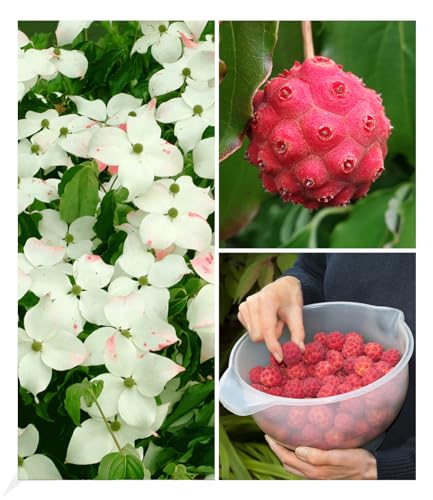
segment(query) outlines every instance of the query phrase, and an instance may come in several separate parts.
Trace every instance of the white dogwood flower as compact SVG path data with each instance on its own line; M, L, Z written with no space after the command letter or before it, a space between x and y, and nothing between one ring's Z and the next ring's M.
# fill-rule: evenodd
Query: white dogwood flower
M214 59L214 49L203 43L192 49L185 48L183 56L176 62L163 64L163 69L153 74L149 81L149 91L152 97L163 95L178 89L185 83L196 82L207 82L213 79L215 70Z
M151 46L151 53L153 58L160 63L169 63L177 61L182 54L182 50L181 33L187 36L191 34L185 23L181 22L174 22L170 24L168 21L141 21L140 25L143 36L135 42L131 51L131 55L137 52L144 55Z
M203 279L208 282L213 284L215 283L214 272L214 247L213 245L200 252L196 252L195 257L190 261L193 268L196 273Z
M70 369L82 363L87 355L84 344L72 333L58 329L58 317L59 311L55 309L49 295L41 298L38 304L29 310L24 317L24 330L19 328L18 341L18 373L21 386L31 392L35 397L48 386L52 375L52 369L61 371Z
M64 20L59 22L55 31L57 43L59 47L72 43L75 38L79 35L83 29L87 29L92 23L92 21L72 21Z
M101 417L99 415L88 419L75 429L71 437L66 454L66 463L70 463L80 465L86 465L100 462L104 456L118 450L110 432ZM133 446L136 439L142 439L150 436L156 432L162 424L166 416L168 409L168 404L164 404L157 407L154 420L148 425L137 427L127 424L122 418L117 415L108 419L108 424L118 443L121 448L129 444Z
M206 128L214 125L214 111L215 89L206 87L198 88L188 85L181 97L175 98L161 104L158 108L156 114L156 119L163 123L175 123L174 133L178 139L180 147L186 152L190 151L199 143Z
M152 183L155 175L161 177L176 175L182 171L183 165L183 157L179 150L174 146L161 138L161 130L154 117L154 104L152 100L148 105L141 108L137 116L128 116L126 128L126 132L117 127L108 127L102 128L95 133L89 145L89 152L90 156L109 165L119 165L118 174L119 184L127 188L129 192L129 201L146 192Z
M55 464L47 456L40 454L35 454L39 441L39 433L37 429L33 424L29 424L24 429L18 428L18 479L23 480L57 480L62 478Z
M209 246L212 238L212 232L206 219L214 210L214 201L209 195L209 189L199 188L193 184L192 179L187 176L182 176L175 181L168 179L164 179L154 182L147 193L137 198L134 202L140 209L150 213L143 218L140 227L140 236L143 242L151 248L164 249L174 244L187 249L202 250Z
M62 220L58 211L50 209L40 211L42 218L38 224L38 230L44 241L50 245L59 246L64 246L66 250L64 255L72 259L77 259L85 254L90 254L92 249L93 244L92 240L95 234L92 228L96 221L96 218L91 216L85 216L77 218L69 225Z
M106 123L107 125L116 126L126 123L128 116L136 116L143 100L127 94L121 93L110 98L106 105L101 99L91 100L86 99L80 96L69 96L69 99L74 102L77 108L77 113L97 121Z
M151 426L157 416L157 406L154 398L162 392L166 383L185 369L166 357L151 353L139 353L130 340L122 335L111 335L106 341L106 349L104 355L105 366L109 372L97 376L94 380L104 380L103 390L98 398L98 402L105 416L110 419L118 413L127 424L134 426ZM83 400L82 408L94 417L98 416L98 410L95 406L87 407Z
M210 137L201 140L193 149L193 164L194 172L200 177L207 179L215 179L215 166L214 162L215 154L214 156L215 146L215 137Z

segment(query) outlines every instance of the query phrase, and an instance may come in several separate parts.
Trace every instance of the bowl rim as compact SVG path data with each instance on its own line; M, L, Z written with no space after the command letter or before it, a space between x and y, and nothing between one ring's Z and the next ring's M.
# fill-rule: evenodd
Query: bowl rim
M382 386L395 377L407 366L412 356L414 348L414 340L412 332L407 324L404 320L404 313L400 310L396 308L385 306L378 306L365 303L345 301L330 301L311 304L304 306L303 309L307 309L322 308L329 305L343 305L351 307L366 307L384 311L384 310L393 311L397 314L398 321L402 322L406 338L406 348L399 361L387 374L372 383L349 392L337 395L319 398L290 398L283 396L277 396L265 393L256 389L245 381L241 376L235 362L240 349L250 339L247 331L238 340L233 347L230 356L228 369L232 369L236 375L241 386L253 396L262 395L264 409L277 405L294 406L308 406L330 404L344 401L367 394Z

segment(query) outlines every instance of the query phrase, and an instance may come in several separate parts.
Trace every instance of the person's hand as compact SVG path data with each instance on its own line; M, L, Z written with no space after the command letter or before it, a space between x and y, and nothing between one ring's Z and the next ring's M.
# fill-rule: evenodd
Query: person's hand
M377 467L375 458L369 451L362 449L347 449L321 450L316 448L304 447L297 447L294 452L278 444L268 436L265 436L267 442L272 450L280 460L287 471L299 476L305 477L309 479L320 479L324 480L341 479L377 479Z
M286 323L289 328L291 336L291 340L304 350L303 304L303 298L300 280L294 277L285 277L276 280L258 292L250 296L239 305L238 319L247 330L253 342L264 341L268 349L278 362L282 362L283 358L282 348L278 341Z

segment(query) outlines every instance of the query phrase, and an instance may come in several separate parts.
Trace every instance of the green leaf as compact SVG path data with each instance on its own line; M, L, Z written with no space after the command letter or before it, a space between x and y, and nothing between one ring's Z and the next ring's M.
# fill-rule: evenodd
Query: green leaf
M416 248L416 207L415 192L413 191L406 200L402 202L399 213L400 215L400 219L399 238L396 244L392 245L396 248Z
M389 202L395 193L395 189L384 189L373 192L365 198L359 201L354 205L350 215L346 220L336 225L331 235L331 246L342 248L378 248L383 247L392 239L392 234L386 226L385 215Z
M19 300L18 305L23 307L27 310L28 310L35 306L39 301L39 297L36 296L33 292L29 291Z
M365 84L375 90L382 95L385 110L394 128L388 143L389 150L391 154L403 153L414 165L415 153L415 21L337 21L335 22L324 22L323 41L322 53L334 59L344 66L345 71L351 71L364 80Z
M220 87L220 158L224 159L240 148L245 130L252 113L252 99L255 92L270 74L272 67L272 56L277 39L278 22L268 21L223 21L220 26L220 57L226 65L227 71Z
M82 216L94 216L99 201L99 197L98 193L99 185L97 174L93 165L91 162L87 162L81 166L79 170L66 185L60 200L60 216L65 222L70 223Z
M268 261L263 264L258 277L258 284L260 288L262 288L273 281L274 273L274 267L271 261Z
M191 410L196 408L209 397L213 395L214 387L213 381L209 380L202 383L193 385L187 388L181 399L177 404L173 411L165 420L163 426L164 430L167 428L173 423Z
M103 388L103 380L98 380L90 383L86 377L83 381L74 384L66 388L64 404L66 410L76 426L80 425L81 398L84 398L86 405L91 406L101 393Z
M97 479L104 480L140 479L144 479L144 467L137 453L131 452L131 446L127 445L121 452L116 452L106 455L101 461L99 466Z
M66 170L63 175L58 186L58 190L59 196L62 196L64 192L66 186L76 174L80 171L83 166L83 164L78 164Z
M95 234L103 241L107 241L109 237L114 231L114 227L113 223L114 215L116 207L115 195L114 191L109 191L102 200L99 215L97 216L97 220L93 227Z
M72 420L76 426L80 425L81 396L82 398L86 389L84 388L83 383L77 383L70 386L66 389L66 393L64 403L65 409Z
M242 300L248 293L254 285L258 279L263 263L259 261L247 266L242 274L237 287L235 295L235 301L239 304Z
M258 170L253 166L246 162L243 157L246 149L246 144L241 149L220 164L220 239L225 240L235 235L254 218L259 209L261 202L269 196L265 191L258 176Z
M109 237L108 242L107 248L102 255L104 261L114 265L116 261L122 253L123 249L123 245L125 240L127 236L127 233L123 231L119 231L114 233Z
M276 261L277 263L278 268L280 271L282 273L288 270L294 263L297 257L297 255L293 254L283 253L278 256Z

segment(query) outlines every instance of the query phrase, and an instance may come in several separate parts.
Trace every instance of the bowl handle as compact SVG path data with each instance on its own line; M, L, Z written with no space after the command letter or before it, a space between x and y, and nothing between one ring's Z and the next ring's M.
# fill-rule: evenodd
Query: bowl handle
M219 384L219 399L223 406L231 412L239 416L247 416L272 406L272 403L268 404L263 401L263 397L259 393L257 396L250 390L246 390L245 386L240 382L233 372L233 368L230 366L221 377Z

